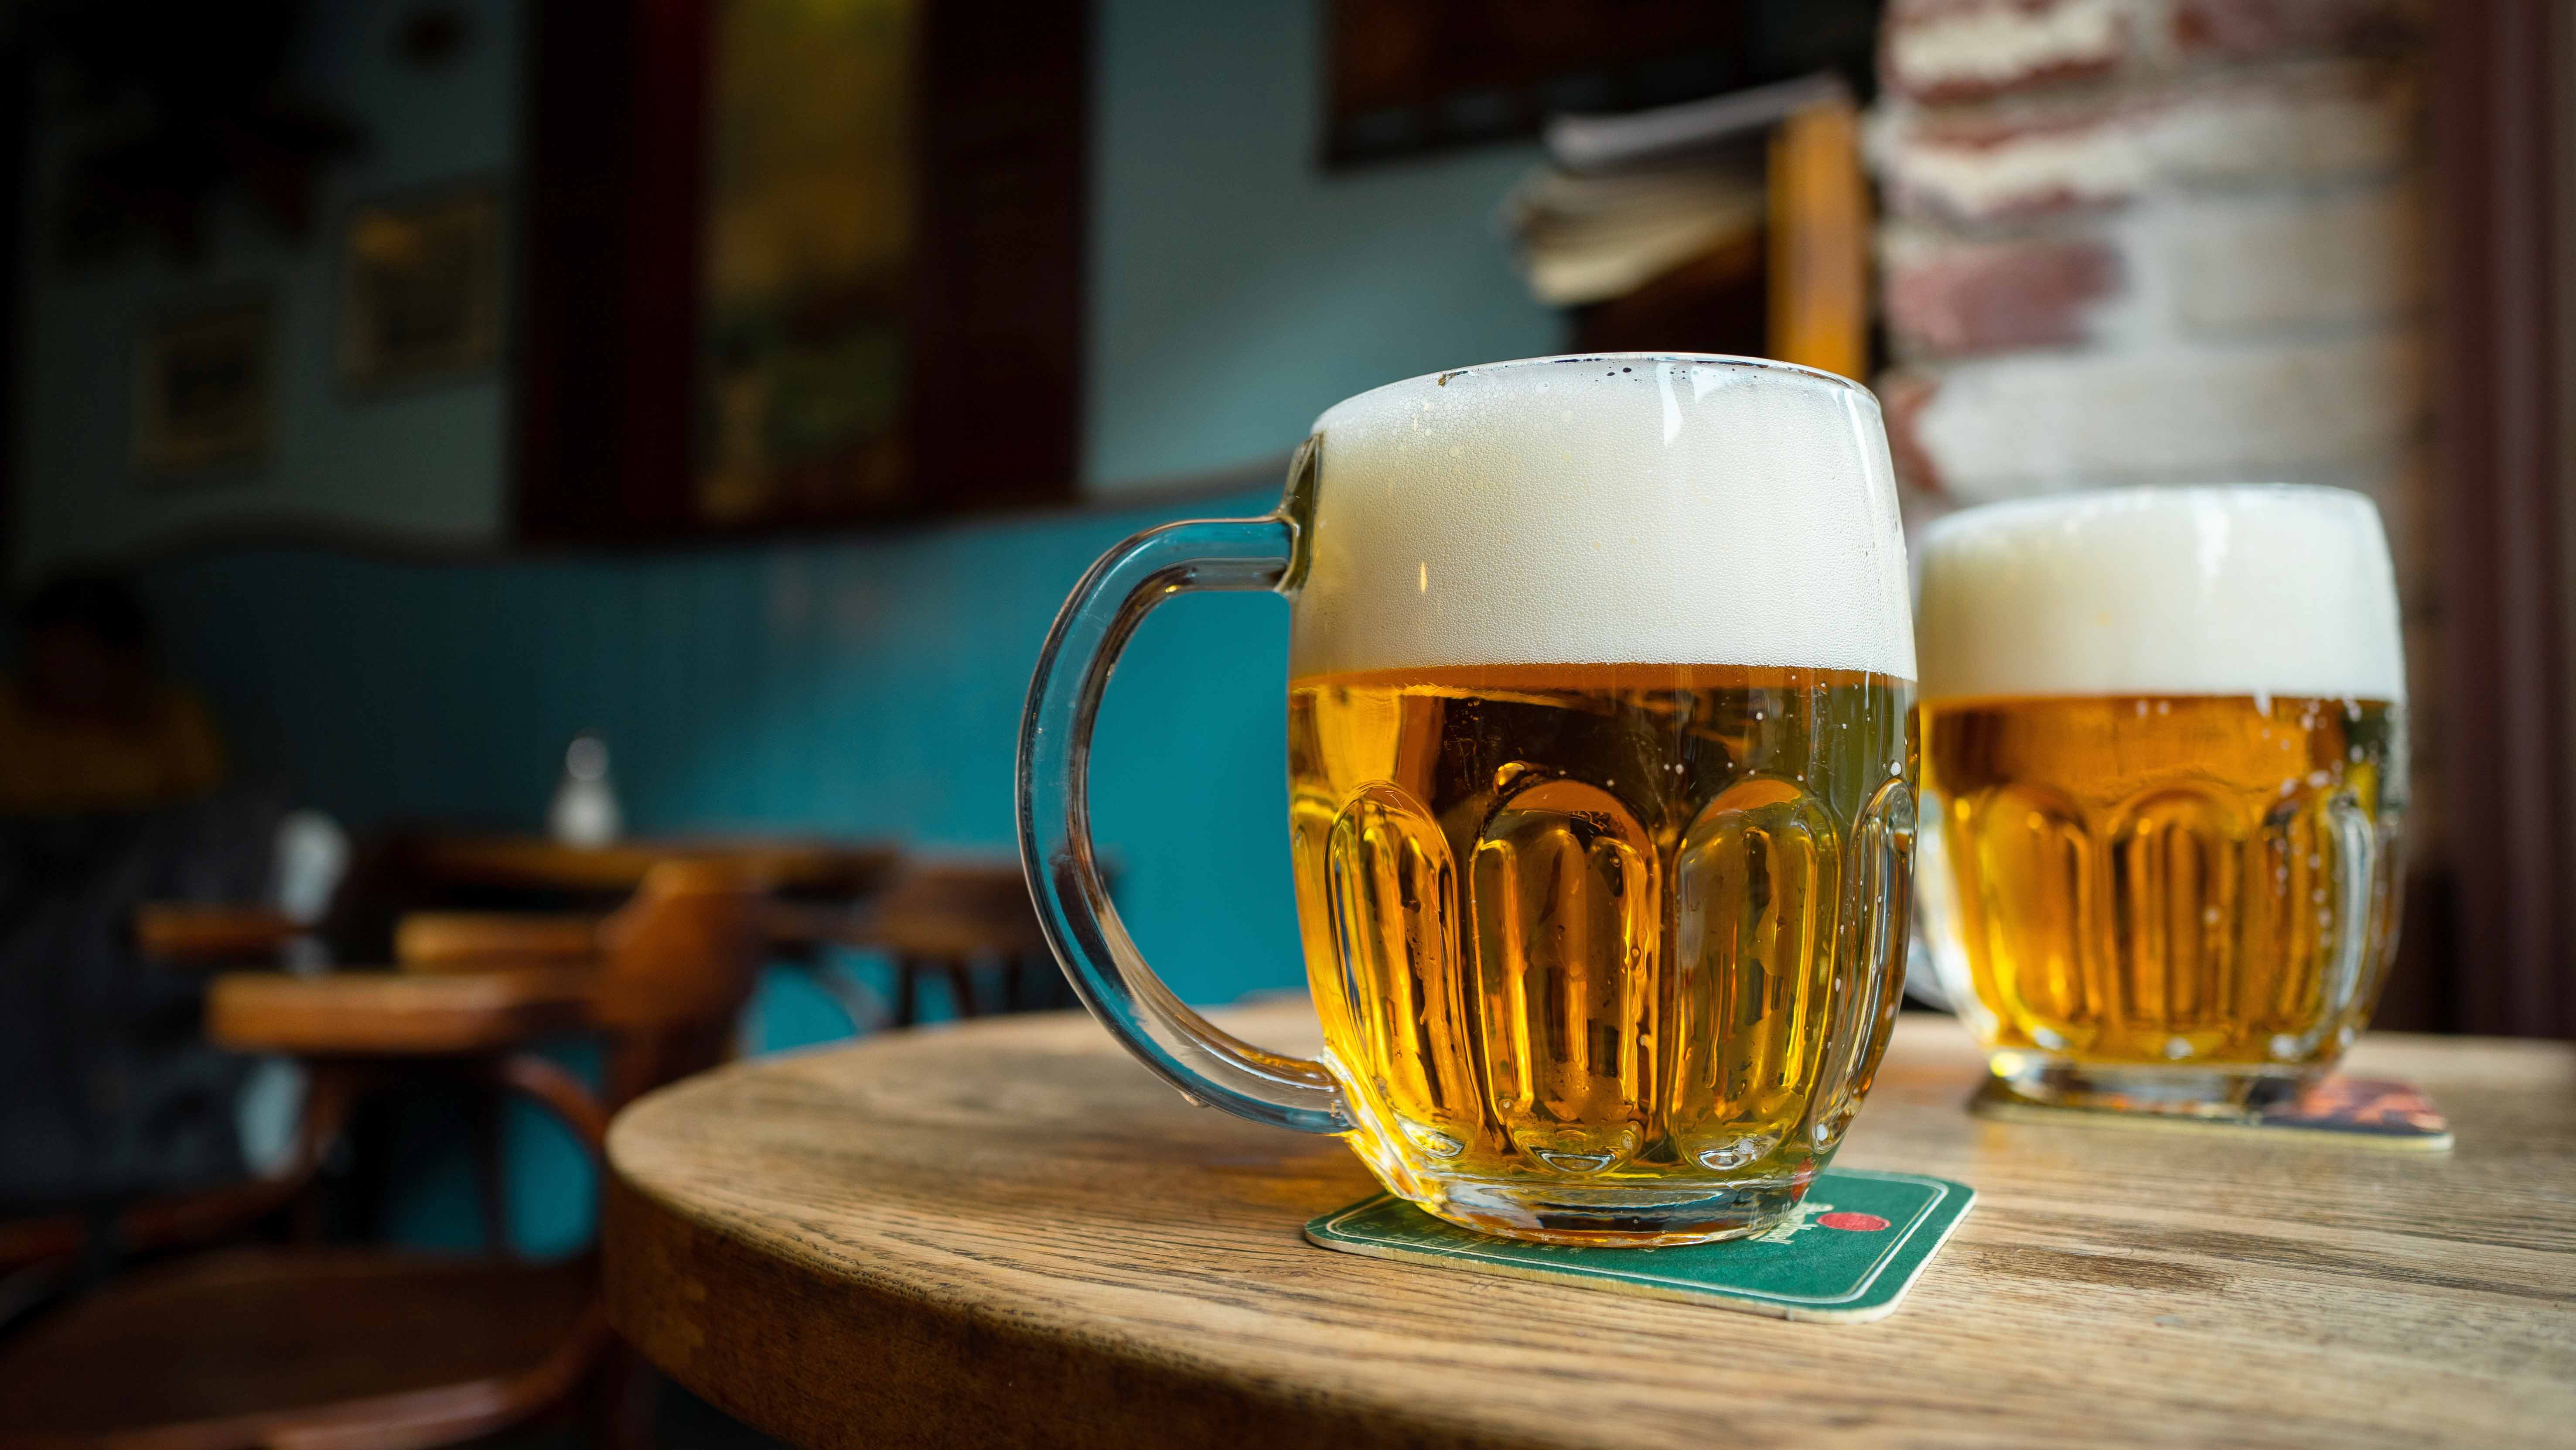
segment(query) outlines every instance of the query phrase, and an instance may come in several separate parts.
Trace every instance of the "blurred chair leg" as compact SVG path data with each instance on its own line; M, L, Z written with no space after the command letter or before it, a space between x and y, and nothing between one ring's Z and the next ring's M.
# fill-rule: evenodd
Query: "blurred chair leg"
M962 960L947 965L946 974L950 984L955 1011L958 1019L971 1019L980 1015L971 966Z
M622 1340L611 1343L592 1373L588 1406L592 1450L651 1450L656 1441L654 1424L660 1382L645 1358Z
M893 962L897 985L897 998L895 1025L900 1028L909 1028L919 1024L918 964L908 959L898 958Z
M508 1189L504 1105L497 1096L480 1092L473 1097L469 1108L480 1190L479 1203L487 1252L500 1257L512 1255L507 1198Z
M830 998L849 1020L854 1034L863 1035L886 1028L895 1019L882 997L872 988L836 964L818 961L808 971L809 980Z

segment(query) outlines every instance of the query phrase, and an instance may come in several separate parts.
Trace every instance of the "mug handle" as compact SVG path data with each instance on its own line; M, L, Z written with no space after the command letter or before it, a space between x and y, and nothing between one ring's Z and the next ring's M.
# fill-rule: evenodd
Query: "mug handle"
M1266 518L1181 522L1146 531L1123 542L1096 562L1063 605L1036 666L1021 726L1017 773L1018 832L1024 869L1043 930L1068 979L1095 1017L1134 1055L1193 1102L1217 1106L1257 1122L1313 1133L1340 1134L1356 1127L1341 1088L1324 1064L1254 1048L1214 1026L1174 995L1142 958L1121 922L1102 878L1091 838L1087 783L1091 738L1103 694L1118 657L1147 612L1175 594L1204 590L1279 590L1288 578L1297 539L1296 524L1275 514Z

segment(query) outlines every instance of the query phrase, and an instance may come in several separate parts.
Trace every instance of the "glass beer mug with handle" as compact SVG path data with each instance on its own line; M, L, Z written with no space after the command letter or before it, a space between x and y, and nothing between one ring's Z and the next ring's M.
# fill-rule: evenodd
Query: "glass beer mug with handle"
M1580 1244L1677 1244L1757 1233L1785 1216L1834 1151L1872 1078L1900 993L1914 819L1913 648L1907 568L1879 409L1869 393L1840 378L1782 364L1718 357L1627 355L1502 362L1394 383L1329 409L1297 456L1280 510L1262 519L1173 524L1129 539L1094 566L1062 611L1036 670L1022 731L1018 805L1024 864L1053 948L1090 1009L1140 1058L1190 1097L1265 1123L1344 1137L1387 1188L1445 1219L1496 1235ZM1328 1049L1320 1062L1284 1057L1235 1040L1179 1002L1143 963L1104 892L1089 838L1085 775L1092 726L1114 658L1148 608L1197 589L1274 589L1292 600L1288 820L1305 957Z
M1923 928L1944 994L1989 1050L1992 1070L2014 1093L2043 1102L2223 1117L2326 1072L2368 1017L2394 944L2406 782L2403 651L2391 561L2376 509L2364 496L2329 488L2254 485L2114 490L1990 506L1944 518L1924 534L1920 609L1924 755Z

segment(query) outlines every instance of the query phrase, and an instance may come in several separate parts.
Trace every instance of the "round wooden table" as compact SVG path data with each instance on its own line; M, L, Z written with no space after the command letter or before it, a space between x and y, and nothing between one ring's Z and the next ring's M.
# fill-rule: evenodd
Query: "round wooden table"
M2451 1114L2460 1146L2447 1156L2136 1129L1989 1123L1960 1110L1980 1071L1975 1049L1948 1019L1908 1016L1839 1162L1955 1176L1980 1189L1978 1205L1896 1315L1875 1325L1814 1324L1333 1253L1302 1241L1305 1220L1374 1190L1346 1148L1188 1106L1077 1014L1006 1019L735 1065L649 1097L612 1131L604 1262L611 1320L667 1372L740 1418L803 1445L1416 1446L2336 1444L2341 1447L2563 1443L2576 1402L2576 1051L2559 1044L2390 1037L2364 1041L2352 1070L2415 1080ZM1231 1030L1268 1046L1312 1049L1310 1009L1294 999L1223 1015Z
M418 868L438 879L464 884L571 893L631 894L654 864L667 859L720 860L737 866L766 889L790 892L818 891L853 895L867 888L891 866L899 853L881 844L747 837L635 838L595 847L568 846L544 837L507 835L436 835L418 842Z

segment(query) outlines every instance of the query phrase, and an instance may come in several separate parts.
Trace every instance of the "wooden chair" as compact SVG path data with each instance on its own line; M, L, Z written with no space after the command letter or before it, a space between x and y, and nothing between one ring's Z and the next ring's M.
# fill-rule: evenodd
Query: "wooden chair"
M0 1352L0 1448L129 1447L133 1450L407 1447L453 1443L531 1417L592 1384L609 1439L636 1428L617 1413L626 1403L588 1259L548 1267L370 1249L288 1247L223 1251L136 1273L39 1321ZM208 1032L239 1050L298 1054L310 1064L319 1095L342 1101L385 1072L435 1061L547 1108L597 1157L611 1109L643 1091L720 1059L759 960L753 895L729 869L699 862L655 866L632 903L600 928L598 959L580 966L553 959L460 972L237 973L217 979L208 997ZM603 1033L611 1049L604 1094L529 1048L534 1040L578 1028Z
M1042 932L1018 863L922 860L906 864L869 908L848 919L831 938L838 945L883 952L897 972L894 1026L918 1023L921 980L933 976L945 980L960 1017L975 1018L987 1012L975 978L979 968L999 969L1001 1012L1045 1010L1075 1005Z

